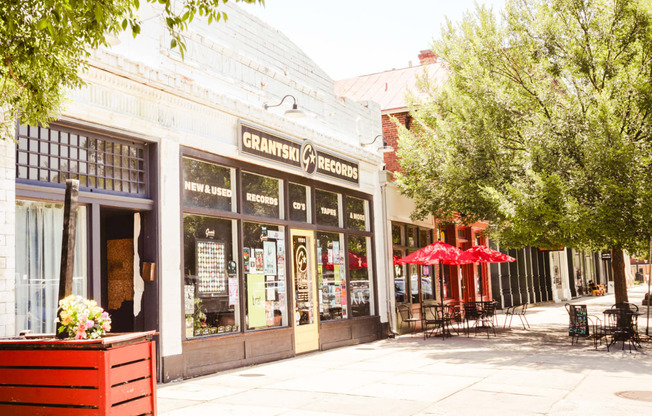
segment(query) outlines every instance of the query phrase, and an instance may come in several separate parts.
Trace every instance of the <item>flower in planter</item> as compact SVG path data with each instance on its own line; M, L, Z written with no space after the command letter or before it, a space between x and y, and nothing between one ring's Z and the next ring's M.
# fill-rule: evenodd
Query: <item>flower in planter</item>
M96 339L105 335L111 328L111 319L108 313L98 306L95 301L86 299L77 295L71 295L59 301L60 312L56 322L60 322L59 333L66 333L69 338L80 339Z

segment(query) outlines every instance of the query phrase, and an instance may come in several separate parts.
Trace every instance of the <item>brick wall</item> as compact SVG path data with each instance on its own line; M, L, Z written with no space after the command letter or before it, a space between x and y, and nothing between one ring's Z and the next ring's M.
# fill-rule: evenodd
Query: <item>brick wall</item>
M387 144L395 149L394 152L389 152L384 154L384 161L386 166L386 170L393 172L400 171L400 167L396 151L398 148L398 135L397 128L393 120L390 119L390 116L396 118L401 124L405 125L408 114L406 111L401 113L397 113L390 115L382 114L382 128L383 134L387 141Z
M15 146L11 138L0 138L0 337L15 335L15 250Z

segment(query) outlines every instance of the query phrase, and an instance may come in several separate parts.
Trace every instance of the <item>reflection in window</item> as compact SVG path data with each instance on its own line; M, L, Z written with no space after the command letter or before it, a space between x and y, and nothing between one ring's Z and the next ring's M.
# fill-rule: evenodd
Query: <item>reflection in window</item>
M373 313L373 298L371 290L369 263L370 259L368 250L369 242L369 238L358 236L349 236L348 245L349 252L348 255L350 282L351 300L351 309L353 317L364 316L368 316Z
M338 227L340 226L339 194L316 189L315 191L316 207L316 220L317 224L322 225Z
M369 231L368 218L368 201L348 196L346 198L347 228L364 231Z
M407 234L408 246L411 247L416 247L417 245L417 228L412 226L408 226L407 229Z
M329 320L346 319L348 314L347 301L345 258L344 234L338 233L331 233L317 232L317 239L318 289L320 293L320 320Z
M15 268L16 284L15 288L16 298L16 331L31 330L36 333L54 333L56 312L58 305L59 283L64 205L40 202L17 201L15 226L16 234L16 259ZM73 294L87 296L86 284L87 280L87 237L86 206L80 206L77 213L76 238L74 253L73 280ZM14 310L7 310L6 314L11 314Z
M241 173L243 196L242 195L243 204L243 214L253 215L270 218L278 218L282 210L282 199L280 189L282 180L277 179L245 172Z
M307 186L291 183L289 183L289 219L292 221L297 221L306 223L310 222L309 212L311 211L309 193L309 189Z
M431 235L432 235L431 231L427 229L419 229L419 245L420 247L424 247L432 243L431 239Z
M184 157L183 162L183 205L215 209L226 211L233 211L232 196L232 181L233 169Z
M239 286L236 264L234 260L236 243L234 229L236 221L197 215L184 215L184 305L186 322L185 333L187 338L217 334L240 332Z
M402 246L402 234L401 229L402 231L402 226L398 224L392 223L392 239L393 245L397 245Z
M288 325L285 270L286 266L285 240L284 227L264 224L244 222L243 227L243 265L245 277L246 314L248 330L284 326Z
M418 264L409 264L410 275L410 279L411 299L412 303L419 303L419 283Z
M394 272L394 280L395 298L397 303L403 303L407 302L406 288L405 275L405 269L406 265L397 264L397 260L405 256L402 250L393 250Z
M422 301L435 299L434 292L434 288L432 275L434 266L427 266L423 265L425 266L420 266L421 270L421 297Z

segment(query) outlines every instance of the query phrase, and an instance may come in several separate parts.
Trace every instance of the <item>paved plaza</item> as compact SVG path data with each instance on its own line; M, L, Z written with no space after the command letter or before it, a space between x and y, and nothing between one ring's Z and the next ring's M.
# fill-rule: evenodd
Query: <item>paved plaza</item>
M592 341L584 339L572 346L568 333L568 316L563 304L545 304L528 309L529 329L525 331L516 317L510 329L502 329L504 315L499 315L500 326L495 337L488 338L484 333L443 339L408 335L376 342L303 355L299 357L159 386L158 393L159 414L168 416L237 415L287 415L306 416L329 415L565 415L652 415L652 343L644 342L640 351L622 351L620 343L608 352L604 344L594 349ZM588 305L589 314L602 316L602 311L613 304L614 296L576 298L572 303ZM630 301L640 306L645 287L636 287L629 291ZM638 321L641 332L645 333L646 321L644 316Z

